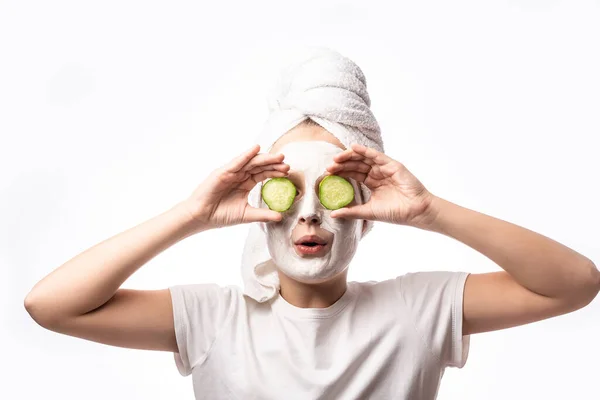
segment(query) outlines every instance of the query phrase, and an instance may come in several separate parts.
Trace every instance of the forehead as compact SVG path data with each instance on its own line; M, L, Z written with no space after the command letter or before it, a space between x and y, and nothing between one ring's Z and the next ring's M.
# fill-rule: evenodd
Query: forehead
M331 143L323 141L299 141L288 143L281 147L278 152L284 154L284 163L290 164L290 174L296 171L301 171L305 173L317 172L321 172L332 162L335 155L343 151L342 149Z
M301 123L288 131L276 140L270 150L271 153L275 153L279 152L280 148L289 143L307 141L325 141L333 144L345 150L345 147L336 136L317 124L307 124Z

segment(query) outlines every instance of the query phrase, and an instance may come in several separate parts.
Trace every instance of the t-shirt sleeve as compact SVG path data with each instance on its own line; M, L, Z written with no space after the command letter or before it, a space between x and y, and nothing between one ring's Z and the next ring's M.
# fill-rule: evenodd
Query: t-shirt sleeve
M174 354L175 362L179 372L183 377L191 374L193 367L202 362L207 356L221 329L224 325L234 306L235 294L232 287L222 287L216 284L208 283L198 284L176 285L169 288L171 294L175 334L179 352Z
M441 363L443 368L447 366L461 368L465 365L468 356L470 340L470 335L462 336L463 308L463 300L464 286L469 273L465 272L437 271L426 271L422 272L408 273L396 278L397 285L404 303L415 320L417 332L421 335L425 343Z

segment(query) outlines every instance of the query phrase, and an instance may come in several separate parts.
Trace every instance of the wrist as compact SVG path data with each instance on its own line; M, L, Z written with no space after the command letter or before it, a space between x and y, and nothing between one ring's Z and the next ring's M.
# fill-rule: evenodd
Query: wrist
M189 236L204 231L209 230L210 226L199 217L196 212L196 208L192 206L188 200L184 200L174 206L171 211L178 220L187 236Z
M421 215L414 221L413 226L424 230L433 231L439 231L440 215L442 212L444 206L445 200L432 194L427 206Z

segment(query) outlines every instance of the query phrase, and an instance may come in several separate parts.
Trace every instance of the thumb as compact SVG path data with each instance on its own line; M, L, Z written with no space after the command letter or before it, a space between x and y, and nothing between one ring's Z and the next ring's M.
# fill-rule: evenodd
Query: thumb
M353 206L341 208L336 210L331 211L330 215L332 218L365 219L369 220L372 219L372 214L367 204L359 204Z
M245 222L277 222L281 221L282 217L281 213L264 208L257 208L249 206L246 210L245 217Z

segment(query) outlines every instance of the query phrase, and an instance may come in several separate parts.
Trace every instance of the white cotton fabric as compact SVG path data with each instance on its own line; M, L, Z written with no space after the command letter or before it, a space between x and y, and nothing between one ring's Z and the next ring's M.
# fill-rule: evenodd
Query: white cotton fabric
M216 400L235 399L337 400L352 399L385 399L428 400L435 399L446 367L462 368L467 361L470 337L462 336L463 294L467 272L434 271L410 273L380 282L350 282L344 295L328 308L298 308L288 303L280 295L267 302L259 303L245 296L239 287L210 284L190 284L170 287L175 321L175 330L179 353L174 353L177 367L182 376L192 375L195 398Z
M333 135L348 149L353 142L384 152L383 142L379 125L370 108L371 102L367 89L365 76L362 71L352 60L330 49L313 47L297 50L283 69L268 99L269 109L269 116L264 128L256 139L256 143L260 144L262 152L268 152L274 143L284 134L307 118L312 119ZM265 232L265 223L256 222L250 224L247 238L244 246L241 265L244 293L258 302L265 302L277 295L280 286L277 271L268 250ZM257 184L249 194L248 203L254 207L260 207L262 199L260 194L261 186ZM371 192L364 184L360 183L363 201L368 202ZM363 237L373 228L373 221L366 221L366 228Z

